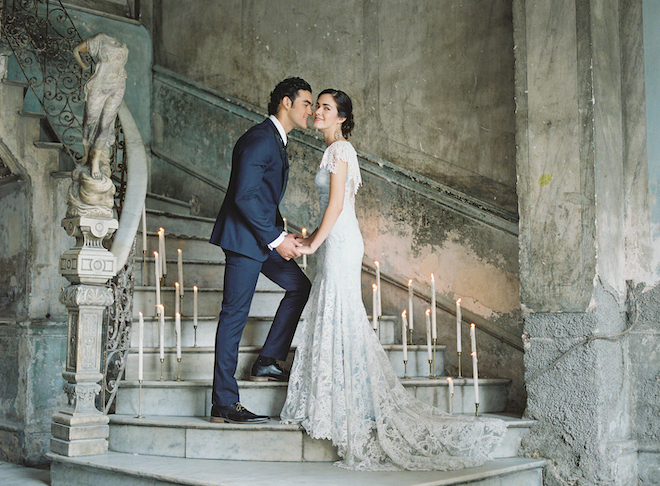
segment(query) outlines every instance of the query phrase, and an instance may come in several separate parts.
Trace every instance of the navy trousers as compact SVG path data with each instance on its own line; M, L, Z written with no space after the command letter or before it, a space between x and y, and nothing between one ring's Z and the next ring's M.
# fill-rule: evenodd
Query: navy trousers
M238 385L234 375L236 371L240 338L247 321L249 311L259 274L263 274L286 291L285 296L279 306L260 355L282 361L286 359L301 314L309 296L311 283L294 260L285 260L273 249L266 261L260 262L240 254L224 250L226 257L222 306L216 334L214 376L213 385L212 404L218 406L227 406L239 401Z

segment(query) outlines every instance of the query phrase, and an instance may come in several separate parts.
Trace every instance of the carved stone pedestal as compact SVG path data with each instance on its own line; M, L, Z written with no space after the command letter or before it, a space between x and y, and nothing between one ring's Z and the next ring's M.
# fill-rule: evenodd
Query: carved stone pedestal
M60 272L73 284L63 289L59 300L68 308L68 332L66 369L63 375L66 381L64 389L68 397L68 406L53 415L51 430L51 452L67 456L81 456L107 453L108 417L95 408L95 397L100 392L102 344L102 332L105 308L113 303L113 292L105 284L115 273L116 261L115 256L103 247L102 242L114 232L118 221L98 218L79 217L63 220L62 224L70 235L76 237L76 246L63 254L60 260Z

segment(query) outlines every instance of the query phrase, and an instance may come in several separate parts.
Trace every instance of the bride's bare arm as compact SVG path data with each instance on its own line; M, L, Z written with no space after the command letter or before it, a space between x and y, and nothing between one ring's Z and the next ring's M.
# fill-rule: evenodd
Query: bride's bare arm
M336 173L330 173L330 184L329 201L325 211L320 225L306 241L309 240L309 247L299 247L300 252L306 254L314 253L327 237L331 230L334 226L343 208L346 178L347 172L347 163L338 160Z

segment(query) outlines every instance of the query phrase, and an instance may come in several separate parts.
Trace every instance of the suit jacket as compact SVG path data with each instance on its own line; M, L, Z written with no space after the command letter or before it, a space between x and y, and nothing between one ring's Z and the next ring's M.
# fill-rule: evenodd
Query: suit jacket
M216 220L210 242L227 250L244 255L259 261L265 261L270 253L267 245L273 241L282 233L283 221L278 208L286 187L289 165L282 140L274 124L269 118L251 128L239 138L233 150L231 175L228 190Z

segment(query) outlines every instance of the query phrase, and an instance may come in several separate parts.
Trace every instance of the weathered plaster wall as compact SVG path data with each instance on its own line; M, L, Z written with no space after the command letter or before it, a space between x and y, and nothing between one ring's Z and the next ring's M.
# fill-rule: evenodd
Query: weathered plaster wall
M630 357L632 392L634 406L632 427L634 439L639 443L639 472L640 484L645 486L660 484L660 413L660 285L650 290L640 283L632 295L634 309L632 316L635 327L630 336Z
M28 305L28 262L29 256L28 243L29 235L28 226L23 223L28 220L31 207L27 192L28 186L25 182L20 180L9 184L0 185L0 199L2 203L0 210L0 247L4 250L0 256L0 266L3 276L0 280L0 316L26 316Z
M549 458L544 485L636 484L637 478L650 477L657 460L657 443L639 448L639 436L658 428L658 418L646 413L655 391L647 385L656 378L660 359L652 352L645 367L635 370L636 356L648 349L649 332L640 330L639 312L648 316L658 301L640 296L643 285L633 292L632 286L650 276L648 188L644 115L641 2L637 0L565 0L549 3L514 1L516 72L518 191L521 217L520 250L521 303L525 311L525 363L528 398L526 414L539 422L522 444L526 454Z
M465 308L483 317L513 336L522 334L517 279L517 237L510 232L511 227L500 220L501 228L488 223L490 214L483 210L485 220L480 220L447 206L434 190L411 174L396 171L390 163L361 152L360 161L364 185L357 198L356 208L365 243L365 261L373 265L374 260L380 261L384 273L404 283L410 278L415 279L415 289L430 296L430 273L436 274L437 292L450 300L461 297ZM231 167L231 151L236 140L251 125L264 119L265 114L253 106L227 97L157 66L154 78L154 156L151 183L153 190L184 200L197 199L200 215L215 217L223 198ZM284 216L297 227L315 228L320 215L313 179L325 146L313 130L292 132L287 150L291 166L287 191L280 207ZM484 376L513 379L508 405L510 410L521 411L526 400L522 380L522 353L480 332L480 370ZM445 357L447 368L455 374L457 367L454 318L452 314L439 312L439 340L450 347ZM384 310L391 315L398 315L407 305L407 292L392 287L385 290ZM415 303L417 339L423 341L424 311L429 304L418 298ZM366 306L371 306L371 283L367 281L365 299ZM464 346L468 349L466 328Z
M156 63L216 90L263 108L276 82L291 74L307 78L316 93L329 86L345 90L354 101L357 124L354 138L357 148L511 211L516 211L511 0L484 0L465 2L426 0L417 2L349 0L328 3L291 0L278 2L235 0L220 2L201 0L191 4L174 0L154 1Z

